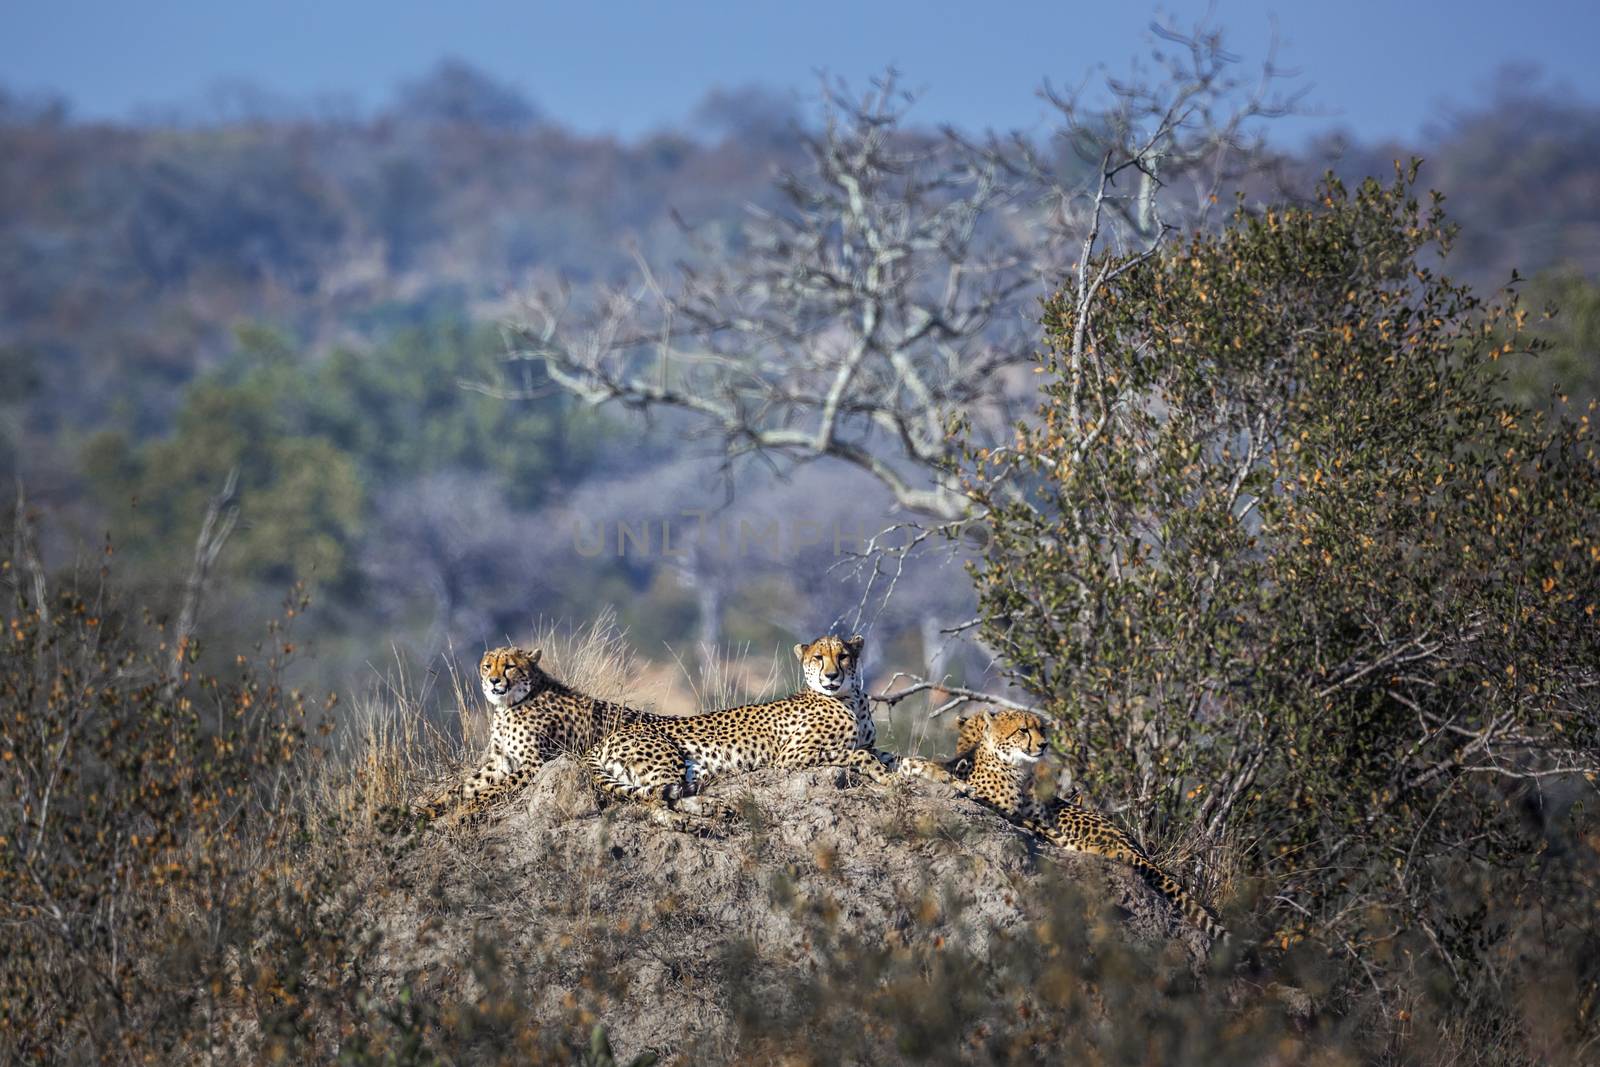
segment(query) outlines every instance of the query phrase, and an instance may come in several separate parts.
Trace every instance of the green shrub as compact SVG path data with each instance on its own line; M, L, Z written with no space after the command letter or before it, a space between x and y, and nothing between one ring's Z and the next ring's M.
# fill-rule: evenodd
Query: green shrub
M1077 783L1157 836L1233 837L1249 846L1248 865L1275 887L1260 903L1270 942L1283 949L1305 939L1352 963L1351 980L1379 989L1393 1012L1418 953L1465 992L1535 906L1560 906L1571 880L1593 879L1594 850L1583 842L1600 754L1600 477L1588 411L1561 422L1503 400L1502 367L1530 354L1516 298L1492 306L1436 271L1452 237L1437 200L1423 208L1412 195L1415 167L1388 186L1369 180L1352 194L1330 178L1313 206L1236 214L1229 225L1144 257L1106 257L1090 265L1087 299L1067 290L1046 305L1041 405L1008 448L970 452L970 488L991 517L992 537L974 568L987 642L1059 720L1062 746ZM1561 958L1593 936L1589 917ZM1593 1034L1591 1016L1569 1024Z

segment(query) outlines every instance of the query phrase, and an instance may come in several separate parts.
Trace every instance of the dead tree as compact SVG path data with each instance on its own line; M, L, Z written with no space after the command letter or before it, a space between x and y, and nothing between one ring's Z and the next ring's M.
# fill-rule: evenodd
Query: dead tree
M1217 197L1263 160L1257 121L1289 111L1294 101L1274 95L1279 74L1270 59L1248 84L1216 31L1203 27L1187 34L1157 26L1153 67L1126 80L1109 79L1100 98L1043 89L1061 124L1044 142L1018 135L971 141L950 130L932 134L906 125L911 101L890 73L857 98L838 85L824 86L824 123L805 140L809 167L779 178L777 208L753 210L735 248L701 247L701 263L668 272L639 258L637 282L578 300L563 286L531 297L525 319L510 326L510 358L539 363L554 383L592 405L615 404L646 413L673 410L719 441L724 471L753 458L779 472L822 459L851 464L882 482L905 513L910 537L877 539L863 562L881 574L886 557L903 557L914 546L981 534L985 516L962 490L956 428L989 451L1005 450L1017 422L1032 411L1039 297L1066 285L1087 312L1107 279L1090 268L1100 250L1149 255L1176 230L1204 224ZM1087 333L1072 348L1072 374L1086 373Z

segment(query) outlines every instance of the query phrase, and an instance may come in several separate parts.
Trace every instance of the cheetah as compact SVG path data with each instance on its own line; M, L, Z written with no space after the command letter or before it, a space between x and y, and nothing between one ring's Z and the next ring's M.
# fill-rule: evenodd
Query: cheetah
M663 806L693 815L730 815L728 807L711 804L697 796L713 776L772 767L792 768L838 766L851 768L877 782L888 781L896 757L875 750L876 730L859 664L864 638L824 636L810 643L793 646L804 672L805 688L781 699L679 718L656 718L624 727L599 741L586 757L596 788L603 796Z
M1042 807L1032 794L1032 774L1047 745L1043 718L1029 711L984 712L961 720L957 756L944 764L922 759L903 759L898 771L942 781L998 811L1027 830L1066 850L1097 854L1133 867L1159 895L1214 940L1227 934L1214 915L1169 874L1156 865L1135 841L1105 816L1073 802L1057 799ZM960 776L970 758L970 775Z
M481 690L493 709L489 749L485 761L465 779L421 802L415 810L430 817L451 816L453 820L474 820L482 817L491 807L522 789L543 764L563 753L582 753L605 735L623 726L658 718L652 714L585 695L555 679L540 667L541 649L526 650L508 646L485 651L479 667Z

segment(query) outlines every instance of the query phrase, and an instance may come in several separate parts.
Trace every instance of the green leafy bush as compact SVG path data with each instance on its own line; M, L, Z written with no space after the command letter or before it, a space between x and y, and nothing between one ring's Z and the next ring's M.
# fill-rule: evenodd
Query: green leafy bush
M1437 198L1425 207L1413 195L1414 168L1388 186L1369 180L1352 193L1330 178L1311 207L1237 213L1227 227L1141 257L1106 257L1090 265L1084 297L1065 291L1046 306L1042 403L1008 448L971 452L970 488L992 517L992 537L974 568L987 642L1059 719L1062 745L1078 785L1157 835L1239 840L1270 891L1259 902L1268 941L1284 948L1304 939L1351 961L1357 980L1393 995L1416 952L1434 959L1469 987L1532 902L1557 906L1566 878L1593 879L1593 851L1580 846L1600 759L1600 477L1588 411L1559 421L1503 399L1502 367L1529 354L1517 300L1490 305L1430 267L1452 238Z
M340 350L318 363L304 358L273 332L253 326L239 330L239 348L230 364L186 390L171 435L137 444L115 431L90 437L82 456L85 473L114 518L119 539L131 555L168 571L188 553L192 522L234 468L239 471L241 522L228 562L235 572L282 588L298 578L332 584L353 581L351 553L364 531L368 501L375 494L398 489L423 476L440 472L483 472L493 477L509 503L521 508L535 506L555 483L581 470L590 445L555 400L529 406L461 388L462 380L495 379L492 355L500 345L494 332L449 322L400 334L369 351ZM511 392L528 384L506 381Z

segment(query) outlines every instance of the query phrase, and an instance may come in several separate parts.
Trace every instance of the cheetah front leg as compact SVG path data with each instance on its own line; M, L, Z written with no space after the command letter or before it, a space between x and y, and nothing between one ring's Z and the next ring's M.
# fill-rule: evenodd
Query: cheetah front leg
M526 785L536 767L513 759L496 743L483 764L462 780L432 794L413 808L416 813L451 825L477 819L498 803L514 794Z
M875 782L885 783L893 776L873 749L855 747L854 734L844 735L832 732L788 737L771 763L771 766L795 769L817 767L839 767L853 770ZM885 754L892 765L896 758Z
M940 762L919 757L901 757L896 768L896 774L922 778L949 786L959 793L970 793L970 783L954 774Z
M481 814L508 799L524 788L530 781L539 764L513 763L508 770L506 762L492 761L483 766L463 784L461 806L467 815Z
M798 760L789 765L793 766L834 766L852 770L877 783L888 783L894 776L875 755L872 749L852 748L841 752L829 753L821 750L811 757Z
M852 768L877 783L885 783L891 780L894 774L885 765L884 755L891 766L898 761L896 757L885 754L881 756L876 750L863 748L850 749L844 759L843 765Z
M870 747L862 750L867 752L883 767L891 773L898 773L901 765L906 758L894 753L874 747Z

